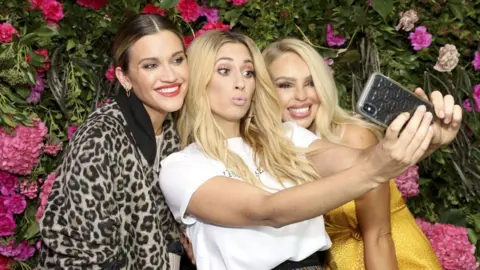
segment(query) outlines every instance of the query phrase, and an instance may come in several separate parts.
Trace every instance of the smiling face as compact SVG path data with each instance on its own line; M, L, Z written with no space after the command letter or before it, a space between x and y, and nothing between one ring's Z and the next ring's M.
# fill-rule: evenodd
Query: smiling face
M116 70L117 76L122 84L127 89L132 88L138 98L142 101L150 116L172 112L179 110L183 104L186 91L188 76L188 71L185 53L182 42L176 34L167 30L144 36L134 43L128 50L129 61L128 66L128 72L123 72L118 66Z
M218 51L216 55L213 74L206 88L208 98L211 110L217 123L225 128L229 124L239 125L240 121L247 113L250 107L255 89L255 72L252 58L246 46L238 43L225 43Z
M307 65L299 55L291 52L283 53L271 63L268 68L270 74L277 89L283 109L282 116L282 121L293 121L305 128L310 128L314 121L320 106L320 100L318 96L313 82L311 73Z

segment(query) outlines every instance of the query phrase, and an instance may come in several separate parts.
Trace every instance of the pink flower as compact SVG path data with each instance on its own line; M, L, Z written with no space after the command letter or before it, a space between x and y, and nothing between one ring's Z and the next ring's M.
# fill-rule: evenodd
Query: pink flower
M8 172L16 174L25 175L30 174L33 168L39 161L39 157L42 151L44 138L48 131L48 130L44 123L39 120L35 120L33 127L30 127L19 125L15 128L14 135L11 135L0 128L0 170L8 171Z
M115 72L115 70L112 64L108 69L106 73L105 74L106 79L111 83L113 83L116 77Z
M39 49L34 51L35 54L40 55L45 57L43 67L38 67L36 68L38 72L43 72L47 71L50 67L50 63L49 59L48 50L46 49ZM31 57L29 53L28 55L27 53L26 58L27 63L30 63L31 61Z
M53 172L48 175L46 180L43 184L41 188L41 192L39 197L40 199L40 204L37 210L36 215L36 220L40 220L43 215L46 206L48 201L48 197L50 193L54 183L56 176L57 175Z
M200 10L200 16L204 16L206 17L208 22L211 23L215 23L217 22L219 18L218 14L218 10L213 8L208 8L202 7Z
M465 99L462 105L465 110L465 111L470 112L474 111L473 110L472 105L470 99Z
M45 0L28 0L31 4L30 9L32 9L39 8L43 2Z
M396 177L395 181L398 188L404 198L407 198L415 196L419 194L419 185L417 181L419 177L418 172L418 166L414 165L405 171L402 175Z
M418 51L424 48L426 48L430 46L432 42L432 36L429 32L428 34L426 27L422 26L420 26L415 28L415 32L413 32L409 34L409 38L414 49L414 50Z
M20 186L20 193L26 197L30 199L33 199L37 197L38 190L38 186L37 182L34 181L30 182L24 181Z
M71 140L75 132L78 128L78 126L72 125L73 126L69 126L67 130L67 136L69 140Z
M333 64L334 62L332 59L328 58L324 58L325 63L329 66Z
M439 52L439 56L436 63L434 67L434 69L440 72L449 72L453 70L457 65L459 61L459 57L460 55L457 50L455 45L447 44L445 46L441 47Z
M179 10L181 17L187 22L192 22L197 20L200 15L201 10L199 5L198 4L195 0L180 0L176 6L177 10Z
M478 84L474 86L473 91L473 98L475 102L475 110L478 112L480 112L480 84Z
M147 14L157 14L163 16L165 16L165 10L158 7L150 3L143 8L142 13Z
M7 258L7 257L0 255L0 270L9 270L10 268L10 259Z
M333 26L331 24L327 24L327 38L326 36L328 46L332 47L335 46L342 46L345 42L345 37L344 37L340 35L336 35L334 32Z
M64 17L62 4L58 2L55 0L44 0L41 4L40 8L42 12L44 15L46 21L50 24L55 24L59 21Z
M40 101L41 95L44 91L45 85L45 81L43 77L45 75L42 73L37 72L36 75L36 82L34 85L30 86L31 93L30 94L28 98L27 96L27 103L32 104L38 104Z
M395 28L397 31L401 29L406 31L410 31L414 28L414 24L419 21L417 20L419 19L417 13L414 9L410 9L405 12L402 12L399 14L400 18L399 24Z
M213 30L218 30L227 31L231 29L230 25L223 24L219 21L218 21L215 23L209 22L204 25L203 26L198 32L197 30L196 36L200 36L201 35L208 31Z
M22 241L17 245L15 245L15 240L11 240L9 244L2 246L0 246L0 254L1 254L7 257L13 257L14 260L20 261L24 261L32 257L35 252L35 248L29 245L26 241Z
M18 32L11 24L7 23L0 23L0 43L9 43L13 41L13 35L18 35Z
M234 4L232 5L239 6L240 6L248 2L248 0L226 0L226 2L231 2Z
M194 38L194 36L190 36L192 35L188 36L184 36L183 39L184 39L185 47L188 48L193 40Z
M15 176L5 171L0 171L0 194L5 195L9 195L13 193L18 186L18 178Z
M62 142L59 143L54 145L46 144L44 147L44 152L49 155L55 156L62 148Z
M480 51L476 51L474 57L474 61L473 59L472 64L473 66L475 71L476 71L480 70Z
M97 10L103 8L107 3L108 5L108 0L77 0L77 4L81 6Z
M420 218L416 218L417 223L429 240L444 270L475 270L479 267L479 263L475 261L475 246L469 242L468 237L467 228L447 224L441 224L439 223L431 224Z
M3 203L4 205L10 213L15 214L22 214L25 209L26 205L26 201L24 197L24 196L14 193L6 197L5 195L3 198Z
M0 236L9 236L14 234L16 228L16 224L12 214L8 214L0 216ZM6 255L1 252L1 246L0 249L0 254Z

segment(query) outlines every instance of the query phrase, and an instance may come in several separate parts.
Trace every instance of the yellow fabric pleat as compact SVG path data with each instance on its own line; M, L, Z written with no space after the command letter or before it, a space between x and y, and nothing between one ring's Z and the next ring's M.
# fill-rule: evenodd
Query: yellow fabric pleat
M401 194L393 181L390 181L391 203L391 214L392 236L394 242L398 264L400 270L423 270L432 270L441 269L439 262L428 240L416 223L414 218L406 206ZM331 211L325 215L325 221L326 229L332 241L332 248L328 251L327 260L327 269L332 270L364 270L364 256L363 241L359 229L354 200L344 205Z

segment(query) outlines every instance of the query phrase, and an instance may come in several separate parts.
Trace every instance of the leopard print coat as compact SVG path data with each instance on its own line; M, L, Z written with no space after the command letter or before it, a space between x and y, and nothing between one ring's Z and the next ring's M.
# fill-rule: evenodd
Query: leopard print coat
M39 265L39 269L136 269L140 270L155 269L168 270L171 263L168 258L173 254L167 252L167 247L178 238L178 227L166 204L155 174L161 167L153 169L138 150L131 137L127 136L126 121L117 103L113 102L95 111L76 132L56 173L56 178L43 216L40 222L42 239L44 244ZM157 148L161 160L179 149L179 139L174 127L173 120L169 116L163 123L163 144Z

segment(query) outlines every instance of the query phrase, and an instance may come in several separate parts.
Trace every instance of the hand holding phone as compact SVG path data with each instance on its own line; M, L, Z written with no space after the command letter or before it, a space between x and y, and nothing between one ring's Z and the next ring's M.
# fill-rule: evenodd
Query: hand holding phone
M358 113L370 121L385 128L389 126L395 118L403 112L407 112L413 115L414 111L421 105L425 105L428 111L432 112L434 115L434 106L429 102L403 87L398 83L384 75L380 73L373 73L370 77L357 103L357 113Z

